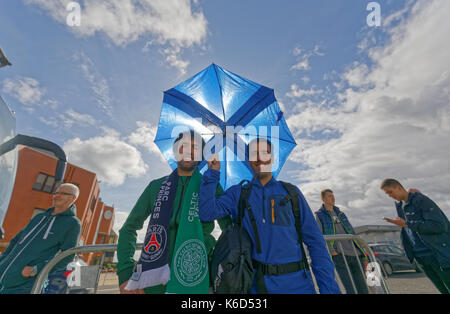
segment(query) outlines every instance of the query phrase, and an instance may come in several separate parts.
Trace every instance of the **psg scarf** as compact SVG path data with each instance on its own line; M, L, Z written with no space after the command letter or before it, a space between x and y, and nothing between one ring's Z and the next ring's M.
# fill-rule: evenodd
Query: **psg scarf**
M170 225L175 197L177 191L178 175L176 169L162 184L155 201L140 258L130 279L125 289L133 290L160 285L167 285L166 293L208 293L209 284L207 252L204 243L203 230L198 214L198 199L201 176L198 170L193 173L183 197L180 218L172 260L169 266L168 255Z

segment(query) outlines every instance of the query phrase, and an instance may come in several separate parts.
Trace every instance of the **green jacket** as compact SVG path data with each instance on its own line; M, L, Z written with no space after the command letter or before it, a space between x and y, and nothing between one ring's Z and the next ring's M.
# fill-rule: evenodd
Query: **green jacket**
M81 224L79 220L76 216L76 206L72 205L66 211L53 215L53 207L44 212L37 215L11 240L7 249L0 257L0 293L4 293L15 290L31 290L36 277L23 277L21 273L24 267L29 266L36 266L39 273L46 264L50 260L60 251L64 251L77 246L81 228ZM73 255L67 257L59 262L53 269L53 271L64 270L73 259Z
M117 272L119 279L119 285L129 280L132 274L136 262L134 259L136 249L137 231L143 228L144 221L149 217L158 192L165 177L153 181L149 184L141 195L119 232L117 255L118 259ZM183 183L186 177L179 177L172 215L170 224L169 247L168 256L169 264L171 263L180 216L180 212L179 207L182 202L182 195L184 194ZM205 245L210 257L216 242L216 240L211 234L215 226L214 222L202 222ZM165 286L162 285L145 289L145 293L165 293ZM227 217L218 221L222 230L231 222L231 218ZM217 196L221 195L223 191L219 184L217 188Z

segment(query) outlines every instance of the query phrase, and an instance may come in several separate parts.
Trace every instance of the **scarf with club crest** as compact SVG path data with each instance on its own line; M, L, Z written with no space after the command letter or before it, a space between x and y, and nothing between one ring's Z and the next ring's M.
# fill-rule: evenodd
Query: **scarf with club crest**
M125 289L130 290L142 289L159 285L166 285L166 293L194 293L207 294L209 289L208 258L203 235L203 231L198 212L198 201L201 176L197 168L189 181L185 192L183 196L179 224L171 263L169 266L168 255L170 225L179 176L176 169L164 180L157 195L152 212L140 258Z

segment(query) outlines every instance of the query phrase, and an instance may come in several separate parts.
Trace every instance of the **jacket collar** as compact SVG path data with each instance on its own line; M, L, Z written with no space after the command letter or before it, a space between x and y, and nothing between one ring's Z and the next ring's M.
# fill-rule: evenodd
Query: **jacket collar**
M333 205L333 210L337 213L335 214L340 214L340 209L338 207L334 206ZM328 211L325 207L323 203L322 206L320 209L320 211L325 212L323 213L328 213Z
M254 176L251 182L251 184L257 186L261 188L267 187L273 184L275 184L276 181L274 177L272 176L271 180L263 187L259 179L255 176Z
M64 211L57 214L54 216L76 216L76 210L77 212L76 205L74 204L72 204L69 208ZM46 212L47 215L51 215L53 212L55 208L54 207L50 207Z
M417 192L415 193L411 193L411 191L408 195L408 198L406 202L404 203L409 204L410 204L415 197L416 197L418 193ZM397 207L400 208L402 206L403 202L404 201L398 201L396 202L395 202Z

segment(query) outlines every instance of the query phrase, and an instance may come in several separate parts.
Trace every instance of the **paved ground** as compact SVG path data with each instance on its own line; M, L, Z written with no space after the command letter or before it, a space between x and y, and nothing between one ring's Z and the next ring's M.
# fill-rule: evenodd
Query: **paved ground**
M397 273L386 279L386 282L389 288L391 294L439 294L439 292L424 274L408 271ZM105 274L102 274L100 278L97 294L117 294L119 293L117 276L113 273L109 273Z
M115 273L102 273L99 280L99 284L97 292L97 294L119 294L118 281L118 279Z
M386 282L390 290L391 294L439 294L439 292L434 286L428 278L422 273L410 272L411 271L405 272L400 272L393 275L386 280Z

